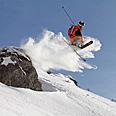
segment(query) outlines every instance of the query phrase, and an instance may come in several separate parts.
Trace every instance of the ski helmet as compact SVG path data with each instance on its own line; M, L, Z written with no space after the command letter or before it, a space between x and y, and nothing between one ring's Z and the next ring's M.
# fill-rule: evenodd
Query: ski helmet
M81 26L85 26L85 25L84 21L79 21L79 25Z

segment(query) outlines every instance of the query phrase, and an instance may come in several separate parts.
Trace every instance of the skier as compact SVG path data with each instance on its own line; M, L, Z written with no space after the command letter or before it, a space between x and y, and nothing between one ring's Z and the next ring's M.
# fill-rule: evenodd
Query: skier
M76 25L72 25L69 29L68 31L68 35L70 38L71 44L74 46L78 46L79 47L83 46L84 40L83 36L82 38L82 33L81 33L83 28L85 24L83 21L78 21L80 22Z

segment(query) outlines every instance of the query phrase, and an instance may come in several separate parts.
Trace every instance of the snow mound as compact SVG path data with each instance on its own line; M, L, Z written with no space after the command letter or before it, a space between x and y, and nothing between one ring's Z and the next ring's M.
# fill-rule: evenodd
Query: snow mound
M55 34L55 33L45 30L42 35L39 39L39 41L35 41L33 38L29 38L27 42L26 43L22 45L22 47L31 58L34 65L34 66L38 67L39 66L42 70L57 69L61 69L75 72L76 71L82 71L82 69L86 68L91 69L94 67L86 63L79 59L79 55L78 57L71 48L64 42L63 37L66 41L66 39L62 34L60 31L58 34ZM84 58L94 58L94 56L93 52L100 50L101 46L101 44L99 40L89 37L85 37L85 43L91 40L93 41L93 44L82 50L77 50L78 53Z

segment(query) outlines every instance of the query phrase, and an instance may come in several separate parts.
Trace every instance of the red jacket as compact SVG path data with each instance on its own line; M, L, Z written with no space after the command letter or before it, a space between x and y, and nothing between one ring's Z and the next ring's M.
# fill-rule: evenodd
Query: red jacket
M74 25L71 26L68 31L68 36L69 36L72 43L73 45L76 38L76 36L80 35L81 37L82 33L81 35L82 27L81 26L77 24L77 25L74 26Z

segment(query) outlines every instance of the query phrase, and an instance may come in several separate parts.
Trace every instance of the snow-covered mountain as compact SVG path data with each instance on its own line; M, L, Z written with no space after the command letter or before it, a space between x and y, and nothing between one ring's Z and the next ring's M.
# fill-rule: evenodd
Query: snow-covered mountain
M72 81L63 75L61 74L53 75L55 74L48 75L47 73L39 71L39 76L41 79L42 84L43 82L43 87L44 91L40 92L33 91L28 89L22 89L10 87L0 84L0 115L3 116L116 116L116 103L112 102L109 100L102 97L96 95L88 91L84 90L83 90L75 85Z
M22 47L31 59L34 66L35 67L38 74L38 77L41 83L42 83L42 87L43 91L37 92L39 91L35 91L28 89L26 89L10 87L6 86L7 85L0 84L0 116L116 116L116 103L112 102L111 101L107 99L94 94L88 91L82 89L75 85L75 83L69 78L73 78L71 76L67 75L67 76L59 73L51 74L47 74L46 71L53 69L57 70L60 69L76 72L74 71L81 71L85 68L91 69L95 67L80 60L78 56L73 52L71 48L66 45L64 41L63 43L62 37L65 39L61 33L57 35L52 32L46 30L40 38L40 41L36 42L31 38L24 44L23 43ZM86 37L86 42L93 39L94 43L93 44L85 49L81 50L77 50L79 54L80 54L85 58L94 58L94 54L91 52L94 52L100 50L101 45L99 41L99 40L90 37Z

